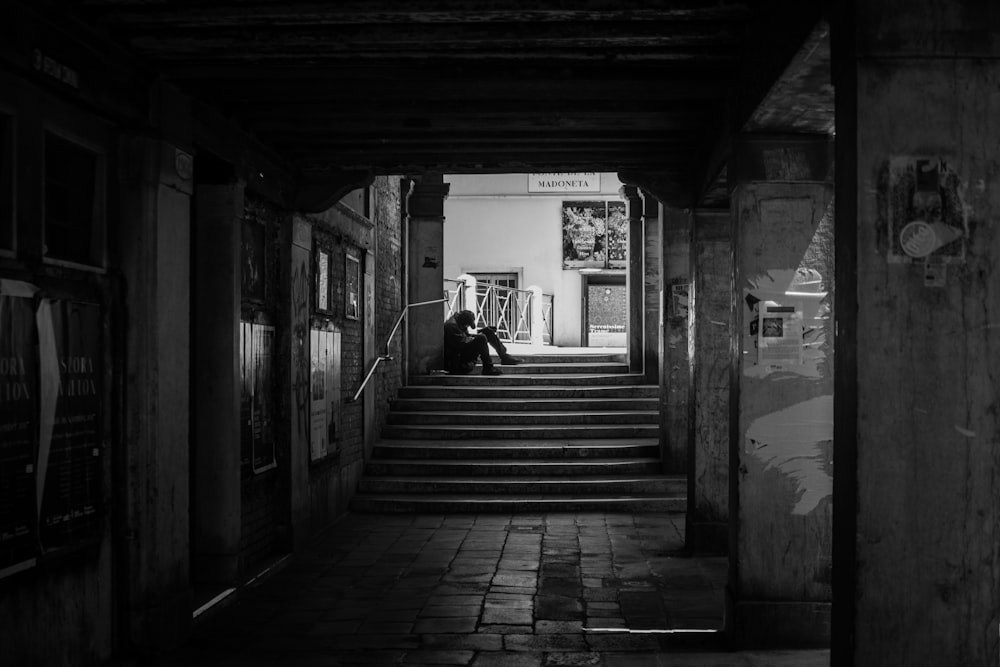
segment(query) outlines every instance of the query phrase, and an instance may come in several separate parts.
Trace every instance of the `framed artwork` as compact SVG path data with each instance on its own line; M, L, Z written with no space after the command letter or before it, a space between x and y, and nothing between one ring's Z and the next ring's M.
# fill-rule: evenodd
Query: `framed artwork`
M347 319L358 320L360 316L360 265L359 258L351 253L347 253L345 267L345 316Z
M258 302L264 302L265 298L265 232L264 225L252 221L244 220L242 224L241 244L242 286L242 298Z
M612 201L564 201L562 207L563 253L563 269L597 268L599 269L627 267L627 241L628 221L624 202Z
M322 311L330 311L330 288L329 266L330 254L321 250L317 252L315 276L316 274L316 309Z

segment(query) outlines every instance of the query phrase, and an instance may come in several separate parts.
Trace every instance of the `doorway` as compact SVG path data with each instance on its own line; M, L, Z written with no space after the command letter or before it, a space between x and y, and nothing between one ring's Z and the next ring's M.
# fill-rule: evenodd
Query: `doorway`
M625 347L627 343L627 327L628 317L626 277L624 273L583 274L582 299L582 328L581 339L583 347Z

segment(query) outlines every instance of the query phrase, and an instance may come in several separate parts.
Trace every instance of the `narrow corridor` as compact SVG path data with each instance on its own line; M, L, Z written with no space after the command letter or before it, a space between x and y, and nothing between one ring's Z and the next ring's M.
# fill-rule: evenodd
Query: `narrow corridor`
M484 666L601 665L605 667L659 665L785 665L799 667L829 664L829 651L725 652L720 634L727 563L726 558L688 558L683 555L683 514L554 513L535 515L348 515L323 535L305 553L256 585L245 588L234 601L205 613L190 644L160 665L326 665L461 665ZM702 630L672 633L667 630Z

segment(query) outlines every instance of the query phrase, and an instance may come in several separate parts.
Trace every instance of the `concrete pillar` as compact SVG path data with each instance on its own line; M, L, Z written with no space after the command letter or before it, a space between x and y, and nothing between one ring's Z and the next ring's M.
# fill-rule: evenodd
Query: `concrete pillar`
M643 372L644 352L644 313L645 309L644 288L644 261L643 202L638 190L635 186L626 185L621 189L626 199L629 219L628 232L628 267L626 279L627 311L627 351L629 368L632 373L639 373Z
M530 341L532 345L539 346L544 344L545 332L543 293L542 288L536 285L531 285L526 289L531 293L530 302Z
M659 354L661 341L663 287L661 279L662 259L661 218L661 207L657 199L646 192L642 192L643 212L643 244L644 248L643 265L644 284L643 288L644 308L643 328L644 360L643 369L646 382L656 384L659 380L661 371Z
M174 645L184 638L190 625L189 483L190 331L191 182L190 155L173 144L151 138L133 138L126 143L127 168L123 170L120 249L127 318L125 341L124 406L120 490L124 514L117 519L125 536L123 557L116 567L122 603L121 617L127 620L130 637L124 641L152 649Z
M727 554L729 504L729 391L732 350L730 321L733 297L731 275L731 220L729 210L714 211L700 210L695 212L691 248L691 289L689 293L689 349L690 371L689 420L689 489L686 519L686 546L691 553Z
M943 4L922 0L905 3L874 0L838 16L834 27L838 114L838 199L837 222L838 294L850 288L844 313L838 300L838 364L836 534L838 548L835 628L843 642L836 665L996 665L1000 656L1000 310L1000 126L994 121L1000 100L1000 46L995 3L960 0ZM939 248L903 243L910 222L936 220L959 236ZM853 477L844 505L856 511L842 516L840 475ZM841 392L843 382L857 393Z
M736 645L828 644L831 593L833 387L830 302L818 289L829 279L828 241L821 232L832 196L832 142L826 137L779 138L746 136L737 142L729 169L733 231L733 359L731 383L730 486L730 579L727 594L726 630Z
M194 321L194 354L197 361L194 370L194 436L192 445L195 498L193 517L193 570L195 581L232 584L238 580L241 525L240 457L241 453L240 306L241 272L241 227L244 214L244 184L238 182L225 185L198 185L194 229L195 256L193 301Z
M289 366L291 416L288 424L290 449L289 475L290 487L290 514L293 548L298 549L310 534L311 506L309 475L310 451L310 386L311 370L310 329L314 284L312 278L312 225L306 220L294 215L291 226L283 226L281 247L282 259L289 280L287 311L290 347L287 351L287 362Z
M479 306L477 296L478 281L473 275L465 273L460 275L457 279L464 282L464 287L458 288L463 290L462 307L457 310L470 310L478 320Z
M451 185L444 183L442 174L428 174L415 184L407 200L408 300L410 304L444 298L443 251L443 205ZM410 374L424 374L435 368L441 368L443 361L443 307L436 305L410 308L407 318L408 352L407 368Z
M689 264L690 260L691 212L687 210L679 210L665 207L662 228L663 277L665 309L663 331L661 398L661 446L663 471L672 474L687 474L687 451L689 444L689 413L688 403L689 383L687 294L690 282Z

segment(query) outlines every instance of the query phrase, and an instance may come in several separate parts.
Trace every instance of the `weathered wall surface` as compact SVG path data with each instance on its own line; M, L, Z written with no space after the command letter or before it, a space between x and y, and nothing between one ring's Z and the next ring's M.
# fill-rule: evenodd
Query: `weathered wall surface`
M731 354L731 313L733 297L731 270L731 225L729 210L718 212L695 211L691 249L692 284L689 313L690 404L689 419L690 489L686 536L687 547L695 552L725 553L728 539L729 495L729 393Z
M662 370L660 411L662 464L665 473L682 474L687 473L689 436L689 398L690 382L687 293L690 285L690 248L692 219L690 211L665 208L662 227L664 308L662 346Z
M984 665L997 663L1000 619L1000 406L1000 236L996 223L1000 208L1000 131L995 121L1000 104L1000 69L996 11L991 3L907 3L882 1L864 7L858 68L858 363L857 519L856 664ZM891 161L913 156L944 160L957 182L955 203L965 216L964 258L955 258L940 277L928 282L924 259L888 261L895 237L889 214L912 201L890 174ZM933 188L949 197L944 181Z
M828 639L831 592L833 395L832 350L833 329L828 295L819 292L815 274L803 262L811 246L829 243L816 237L832 196L831 184L760 181L741 182L733 196L735 301L733 341L735 350L732 403L734 418L731 446L730 548L734 550L730 589L734 602L732 620L744 643L822 642Z
M662 241L662 212L663 208L654 196L642 192L644 245L643 251L644 341L644 374L647 382L659 383L661 367L662 305L663 290L662 269L663 246Z

